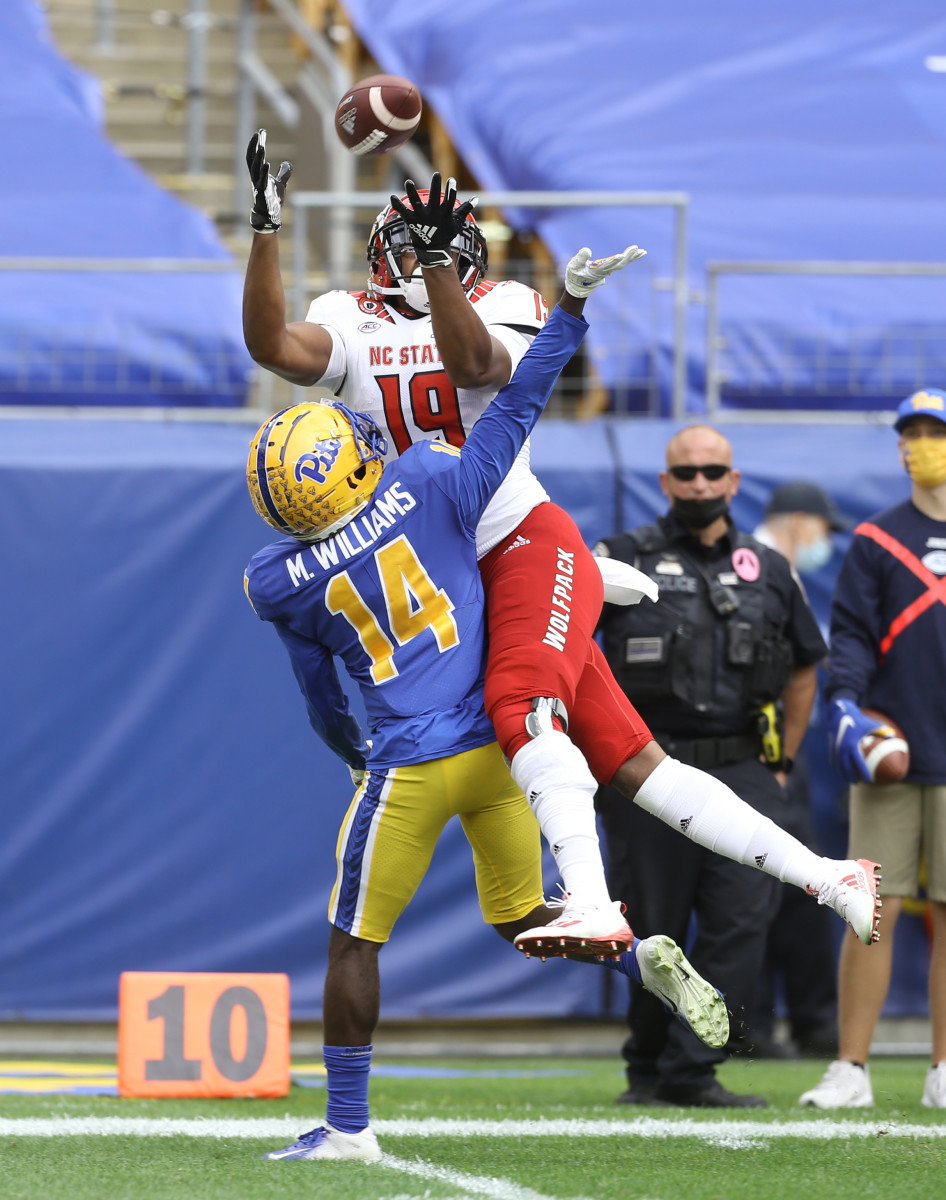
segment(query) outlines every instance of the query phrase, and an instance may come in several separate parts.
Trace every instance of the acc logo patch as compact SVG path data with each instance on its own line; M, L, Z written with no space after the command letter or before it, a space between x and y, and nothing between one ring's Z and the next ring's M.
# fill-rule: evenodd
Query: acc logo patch
M324 483L338 456L341 446L341 439L336 437L316 445L313 452L302 454L297 461L294 468L294 477L298 483L305 477L317 483Z
M380 323L375 321L367 321L358 326L358 331L362 333L369 333L377 330L381 328Z
M933 550L924 555L921 561L923 566L933 573L940 576L946 575L946 550Z

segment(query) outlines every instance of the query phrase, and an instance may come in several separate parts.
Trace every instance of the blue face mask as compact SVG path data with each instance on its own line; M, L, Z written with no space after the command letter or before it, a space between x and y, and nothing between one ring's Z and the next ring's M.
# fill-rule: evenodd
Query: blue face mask
M808 545L799 548L796 552L795 564L798 571L804 574L811 574L816 572L824 566L830 559L833 553L833 546L829 536L820 536Z

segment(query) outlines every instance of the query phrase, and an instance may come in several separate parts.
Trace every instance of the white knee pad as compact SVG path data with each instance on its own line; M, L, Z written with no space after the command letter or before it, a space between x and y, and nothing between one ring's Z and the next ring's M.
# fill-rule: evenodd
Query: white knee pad
M516 753L511 764L512 777L524 793L555 858L565 889L574 901L596 907L610 902L598 843L594 801L597 785L583 756L564 733L549 729L533 738Z
M565 734L557 730L550 729L533 738L516 753L511 764L512 777L525 794L534 810L537 803L542 803L543 797L550 797L561 791L582 792L592 804L597 785L582 754Z

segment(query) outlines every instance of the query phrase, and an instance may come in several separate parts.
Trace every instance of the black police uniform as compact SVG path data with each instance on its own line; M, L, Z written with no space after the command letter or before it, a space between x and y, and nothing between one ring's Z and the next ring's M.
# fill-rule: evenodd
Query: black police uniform
M672 512L654 524L603 540L594 552L633 564L658 582L660 601L625 607L605 606L600 626L605 654L615 676L663 748L680 761L701 768L726 783L741 798L778 823L785 802L783 789L761 757L760 708L779 698L794 670L820 662L827 650L815 620L785 558L732 526L714 545L705 547ZM629 923L640 938L661 932L686 945L692 914L698 927L690 956L695 967L725 995L732 1019L732 1039L739 1038L753 1003L768 930L779 900L777 879L706 850L607 787L599 792L611 864L612 894L626 902ZM633 986L628 1021L632 1032L624 1047L630 1093L697 1104L696 1095L714 1086L715 1065L727 1055L705 1046L669 1016L656 997Z

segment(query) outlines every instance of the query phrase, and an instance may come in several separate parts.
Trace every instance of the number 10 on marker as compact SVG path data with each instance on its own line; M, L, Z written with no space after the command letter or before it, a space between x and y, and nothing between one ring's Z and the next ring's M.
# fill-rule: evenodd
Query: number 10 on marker
M286 1096L289 1086L289 981L286 975L210 973L124 972L120 980L118 1081L120 1095L139 1097L191 1097Z

